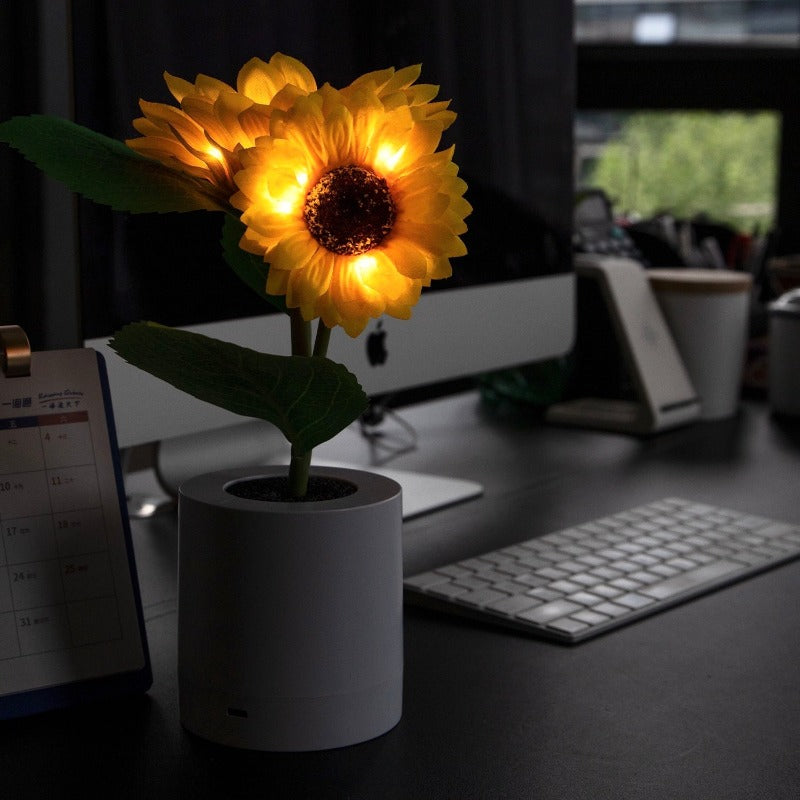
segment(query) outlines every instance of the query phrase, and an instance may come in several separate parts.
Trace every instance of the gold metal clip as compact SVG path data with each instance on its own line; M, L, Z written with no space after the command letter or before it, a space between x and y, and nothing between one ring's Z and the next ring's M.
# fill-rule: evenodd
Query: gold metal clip
M30 376L31 356L31 351L29 339L21 327L14 325L0 326L0 365L8 378Z

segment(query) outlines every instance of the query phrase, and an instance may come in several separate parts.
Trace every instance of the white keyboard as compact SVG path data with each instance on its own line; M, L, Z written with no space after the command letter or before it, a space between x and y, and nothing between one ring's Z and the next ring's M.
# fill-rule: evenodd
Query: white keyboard
M404 583L406 601L477 617L562 642L575 643L800 556L800 526L675 498L669 498L536 538L407 578Z

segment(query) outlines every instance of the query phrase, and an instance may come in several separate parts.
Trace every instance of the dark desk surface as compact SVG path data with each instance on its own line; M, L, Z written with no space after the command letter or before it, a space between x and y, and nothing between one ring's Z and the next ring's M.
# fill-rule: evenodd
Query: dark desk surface
M307 754L272 754L232 750L204 742L182 730L178 720L176 674L176 522L170 514L132 525L154 672L153 688L145 697L0 724L0 790L6 798L95 796L112 798L147 797L403 798L611 798L776 799L800 797L800 562L795 562L575 647L562 646L452 618L410 609L406 612L404 715L398 727L375 741L335 751ZM421 448L392 462L392 466L477 479L487 488L483 498L405 523L406 571L412 572L673 494L800 523L800 425L776 421L760 403L745 403L737 419L700 424L647 439L543 426L512 415L497 417L482 409L475 395L467 394L410 409L405 416L417 429Z

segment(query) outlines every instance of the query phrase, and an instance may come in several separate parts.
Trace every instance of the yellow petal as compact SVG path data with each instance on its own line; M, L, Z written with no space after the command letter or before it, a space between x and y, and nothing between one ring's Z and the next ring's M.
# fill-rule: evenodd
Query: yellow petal
M442 256L453 257L465 254L466 250L458 237L451 232L446 226L440 223L423 223L401 218L396 221L392 236L404 237L412 241L421 249L433 257Z
M132 149L147 157L163 162L170 159L174 159L189 167L193 167L203 170L207 170L206 163L192 154L176 140L163 137L150 136L143 138L127 140L126 144Z
M444 279L449 278L452 274L452 267L448 258L435 258L431 260L430 274L430 278L435 279Z
M399 89L404 89L417 80L421 73L422 67L421 63L405 67L396 71L391 79L386 83L383 93L389 94Z
M306 230L298 230L290 234L284 235L270 252L271 263L279 269L290 271L302 271L315 277L318 268L314 266L322 257L324 253L317 243L311 237ZM326 291L330 276L323 282L314 283L319 289L319 293Z
M423 222L437 220L445 213L450 204L450 196L445 193L433 191L421 191L414 194L402 196L403 214L412 220Z
M267 278L266 289L267 293L276 296L282 296L286 294L288 287L289 273L275 268L270 268Z
M242 67L237 78L237 91L260 104L270 104L276 94L290 84L308 93L316 90L316 83L310 71L299 60L277 53L267 63L257 58L253 58Z
M180 104L185 96L190 95L195 91L194 85L188 81L171 75L166 70L163 74L164 79L171 93Z
M329 288L333 271L333 260L328 253L319 252L316 256L309 261L303 268L289 270L289 279L287 295L287 304L291 307L299 307L313 313L318 297L325 294Z
M324 132L324 145L329 161L333 165L340 165L348 163L353 154L353 123L351 113L343 106L339 106L326 121Z
M409 99L410 104L415 105L420 105L428 103L435 98L439 91L440 86L429 84L418 84L408 89Z
M428 273L428 256L410 239L395 235L388 238L381 249L386 257L400 274L410 278L424 278Z
M232 87L226 83L215 78L201 74L196 76L195 89L197 93L213 100L221 93L233 91Z
M270 129L270 108L255 103L248 108L240 112L238 120L241 129L252 147L258 138L267 135Z

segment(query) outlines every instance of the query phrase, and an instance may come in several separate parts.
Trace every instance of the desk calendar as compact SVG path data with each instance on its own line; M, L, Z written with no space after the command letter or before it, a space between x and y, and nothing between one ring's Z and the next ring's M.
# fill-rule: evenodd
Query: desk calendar
M17 716L119 693L145 690L150 684L150 668L103 359L91 349L30 353L28 371L14 372L10 357L0 378L0 718Z

